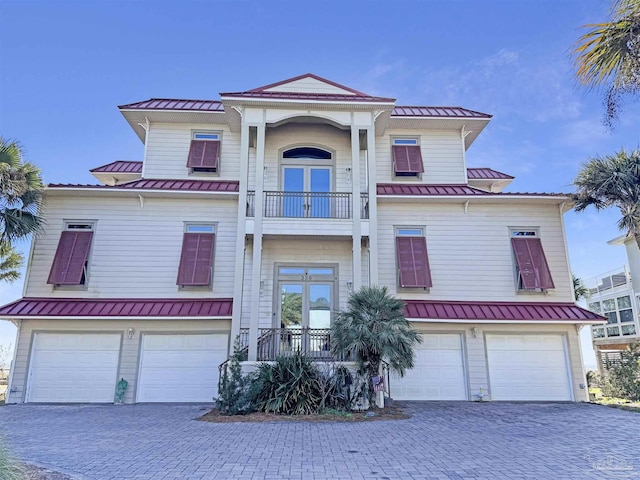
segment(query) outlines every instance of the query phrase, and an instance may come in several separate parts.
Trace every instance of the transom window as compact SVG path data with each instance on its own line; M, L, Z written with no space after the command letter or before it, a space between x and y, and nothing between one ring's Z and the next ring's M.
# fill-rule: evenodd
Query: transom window
M331 160L332 156L331 152L319 148L311 147L298 147L287 150L283 154L283 159L316 159Z
M418 140L414 138L394 138L393 140L393 144L396 145L418 145Z

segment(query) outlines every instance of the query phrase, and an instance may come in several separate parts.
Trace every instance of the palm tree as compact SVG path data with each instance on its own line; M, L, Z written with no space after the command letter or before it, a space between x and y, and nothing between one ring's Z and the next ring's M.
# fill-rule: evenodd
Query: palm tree
M612 155L592 158L582 165L582 169L574 181L577 190L572 196L575 203L575 210L579 212L592 205L598 210L610 207L617 207L622 215L617 225L619 229L634 237L640 248L640 148L627 153L624 149Z
M19 270L23 263L23 258L9 243L0 243L0 281L4 281L10 283L14 282L20 278L20 274Z
M613 0L609 22L585 25L590 30L580 37L572 52L578 80L589 88L606 87L605 102L607 109L605 120L610 125L618 117L622 95L640 93L640 0Z
M9 141L0 137L0 243L12 244L17 239L26 237L31 234L38 231L42 224L42 220L38 213L42 201L44 186L39 169L34 165L23 161L23 154L21 146L16 141Z
M372 379L379 374L381 362L384 361L401 376L414 366L414 347L423 340L411 327L403 314L404 302L390 295L386 287L374 287L362 287L349 297L347 309L338 313L331 325L331 352L335 357L352 356L367 379L368 398L373 400L375 394Z
M582 279L572 274L572 280L575 297L575 300L578 301L581 299L587 299L589 296L589 291L582 280Z

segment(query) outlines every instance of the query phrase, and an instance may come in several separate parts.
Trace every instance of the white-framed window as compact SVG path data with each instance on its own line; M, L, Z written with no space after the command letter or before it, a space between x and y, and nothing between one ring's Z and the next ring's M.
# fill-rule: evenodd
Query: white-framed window
M47 282L57 288L63 287L73 289L77 287L85 289L89 278L89 261L96 220L65 220L50 272Z
M396 178L421 178L424 168L419 138L415 137L392 137L391 142L391 148L393 173Z
M217 224L205 222L185 222L181 255L178 269L177 284L180 288L188 287L211 288L213 275L213 265Z
M195 130L191 132L191 140L187 163L190 174L219 174L220 166L220 157L222 133L217 131L205 131Z
M185 230L184 228L185 233L216 233L216 228L218 226L214 223L185 223Z
M420 288L426 290L432 287L432 281L429 262L425 231L425 227L415 226L395 226L395 239L397 271L397 282L398 288Z
M547 261L543 250L538 227L513 227L509 228L514 268L514 275L517 292L525 293L541 293L548 289L555 288Z
M596 330L597 327L593 327L593 338L604 338L606 333L606 337L615 337L636 335L636 327L630 295L624 295L617 297L613 297L589 303L589 309L606 317L607 321L606 329Z

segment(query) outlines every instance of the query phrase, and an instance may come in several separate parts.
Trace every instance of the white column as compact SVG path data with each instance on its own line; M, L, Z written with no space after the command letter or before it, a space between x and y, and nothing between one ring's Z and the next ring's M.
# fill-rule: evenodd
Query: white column
M230 349L232 349L236 338L240 332L242 316L242 305L244 282L245 247L246 225L246 210L248 179L249 145L249 126L243 124L241 128L240 163L239 194L238 203L237 226L237 233L235 257L235 271L233 297L233 309L231 329L231 342Z
M368 189L369 213L369 285L378 285L378 248L377 225L377 190L376 179L377 177L375 143L375 130L374 119L372 119L373 126L367 128L367 154L366 158L368 167L368 177L367 181Z
M351 143L352 157L351 168L352 190L352 267L353 271L352 276L352 283L353 291L357 291L362 285L362 258L361 235L360 200L360 169L359 154L360 150L359 143L359 128L352 125L351 130Z
M265 136L266 131L265 124L263 123L257 127L255 197L255 214L254 223L253 246L252 282L249 342L248 361L257 361L257 345L259 332L260 308L260 289L262 254L262 234L264 191Z

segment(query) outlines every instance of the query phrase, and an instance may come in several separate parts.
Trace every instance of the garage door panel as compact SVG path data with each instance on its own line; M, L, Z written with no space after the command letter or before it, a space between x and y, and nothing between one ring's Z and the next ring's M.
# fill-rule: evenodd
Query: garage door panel
M415 364L414 368L406 372L405 376L401 378L396 375L392 375L391 384L391 393L393 398L400 400L467 400L467 390L463 362L461 338L460 334L422 334L423 343L416 347Z
M27 402L99 403L113 403L120 353L121 334L45 333L36 333L34 343L29 374Z
M521 335L492 335L486 337L491 393L493 400L556 400L571 400L571 387L568 371L563 337L559 335L548 334L540 335L533 334Z
M137 402L210 402L217 395L218 367L227 357L228 334L147 334L143 336Z

